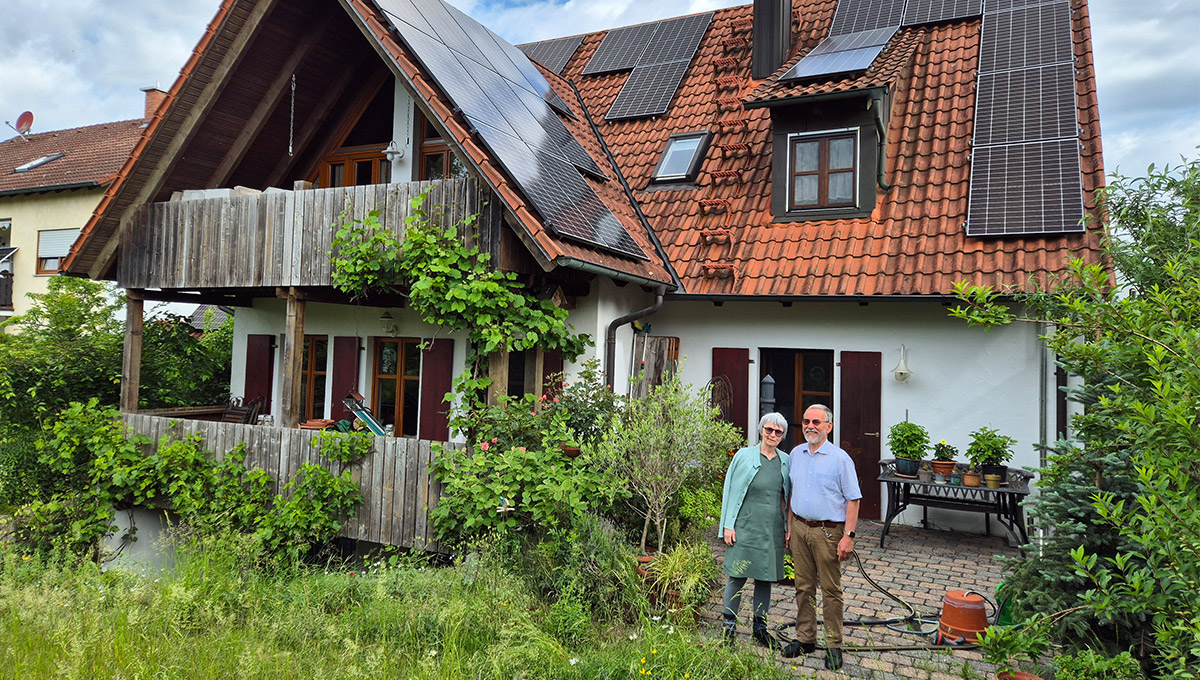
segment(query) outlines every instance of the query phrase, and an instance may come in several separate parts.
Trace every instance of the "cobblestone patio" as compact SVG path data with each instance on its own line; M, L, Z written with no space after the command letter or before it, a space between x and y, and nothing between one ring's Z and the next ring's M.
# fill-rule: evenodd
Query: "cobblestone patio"
M879 547L882 522L860 521L855 546L867 575L896 596L912 604L923 618L938 619L947 589L976 590L991 595L1003 576L999 556L1012 557L1019 553L1003 537L965 534L892 525L884 549ZM776 657L783 668L795 667L796 677L839 678L916 678L928 680L987 679L994 677L990 665L983 662L979 650L945 650L845 652L845 664L839 673L824 670L824 652L789 660ZM847 619L878 619L907 615L907 609L882 594L864 579L853 559L845 563L843 575ZM893 646L932 643L933 636L902 634L881 626L846 626L845 645ZM794 589L790 586L778 586L773 590L769 626L789 639L793 636L796 609ZM720 635L723 581L701 616L701 629L708 634ZM748 624L738 629L738 643L753 647ZM719 562L723 562L724 544L714 538L710 541ZM751 603L749 584L743 596L743 616L748 616Z

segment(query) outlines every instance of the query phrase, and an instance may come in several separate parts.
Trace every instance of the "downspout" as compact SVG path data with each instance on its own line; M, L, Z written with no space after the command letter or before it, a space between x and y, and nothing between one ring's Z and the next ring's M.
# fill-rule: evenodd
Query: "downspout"
M1049 374L1048 357L1049 351L1043 338L1045 334L1046 327L1044 323L1038 321L1036 328L1041 356L1039 382L1039 440L1043 447L1047 444L1048 417L1047 412L1048 402L1047 393ZM1036 531L1037 549L1039 557L1043 555L1046 538L1046 531L1040 522ZM1045 468L1046 452L1044 448L1039 452L1039 468Z
M869 108L873 110L873 117L877 134L878 145L877 156L877 184L885 193L893 187L885 181L886 151L886 128L884 124L882 115L883 103L883 91L876 91L871 96Z
M615 346L617 329L624 324L650 316L659 310L663 305L666 286L661 284L655 287L655 299L652 305L646 308L615 319L609 324L605 340L604 372L611 385L615 385Z

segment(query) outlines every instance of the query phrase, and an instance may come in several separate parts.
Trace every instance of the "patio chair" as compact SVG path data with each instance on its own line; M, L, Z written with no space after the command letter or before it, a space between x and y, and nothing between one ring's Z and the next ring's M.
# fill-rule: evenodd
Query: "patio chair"
M384 427L375 417L369 407L364 404L364 397L360 394L356 392L350 392L342 401L343 405L358 419L362 421L369 431L378 436L386 436L386 432Z
M222 414L221 421L227 423L250 424L255 423L264 403L264 399L261 395L245 403L241 397L231 397Z

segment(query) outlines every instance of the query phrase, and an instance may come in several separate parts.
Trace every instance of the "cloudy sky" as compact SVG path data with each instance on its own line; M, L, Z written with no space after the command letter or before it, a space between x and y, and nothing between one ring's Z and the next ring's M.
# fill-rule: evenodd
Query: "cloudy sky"
M5 0L0 36L0 120L15 122L21 111L30 110L35 114L35 133L142 116L142 87L157 85L168 90L218 5L220 0ZM1094 0L1090 2L1106 170L1140 175L1151 162L1161 165L1200 155L1200 3L1195 0ZM744 3L750 0L457 0L453 3L514 43L568 35ZM13 135L6 125L0 139Z

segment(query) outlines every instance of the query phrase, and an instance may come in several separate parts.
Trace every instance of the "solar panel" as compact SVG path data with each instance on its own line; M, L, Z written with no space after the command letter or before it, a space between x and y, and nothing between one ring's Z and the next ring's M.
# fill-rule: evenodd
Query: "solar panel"
M984 9L985 13L992 13L1010 10L1023 7L1061 2L1063 0L987 0L986 5Z
M900 27L903 16L905 0L839 0L830 32L831 36L872 30L887 27Z
M1042 67L979 75L978 80L974 142L976 146L1004 144L1036 140L1077 138L1074 71L1070 63Z
M815 48L780 77L779 80L785 80L835 74L867 69L878 56L891 38L898 30L897 26L827 37Z
M643 52L649 44L658 26L658 22L615 29L607 34L581 73L588 75L635 68Z
M637 65L642 66L683 60L690 61L711 22L712 14L708 13L666 20L659 23L652 39L638 60Z
M528 43L516 46L531 59L539 63L548 70L560 75L563 69L577 50L583 39L582 35L578 36Z
M381 0L384 15L427 72L465 117L481 140L494 153L551 230L595 247L633 258L647 259L645 254L581 176L576 166L596 176L604 177L599 168L550 107L554 103L567 108L526 55L463 13L438 0Z
M979 72L990 72L1072 61L1073 57L1069 4L1064 0L1060 0L1054 4L1030 6L1009 11L985 14L982 29Z
M968 207L967 235L988 236L1043 233L1082 232L1083 207L1079 147L1076 139L976 148L972 158L970 203Z
M662 114L666 112L675 93L689 65L690 60L681 60L667 63L639 66L633 70L606 115L606 120L612 120Z
M902 25L907 26L941 22L981 15L983 10L983 0L909 0L905 9Z

